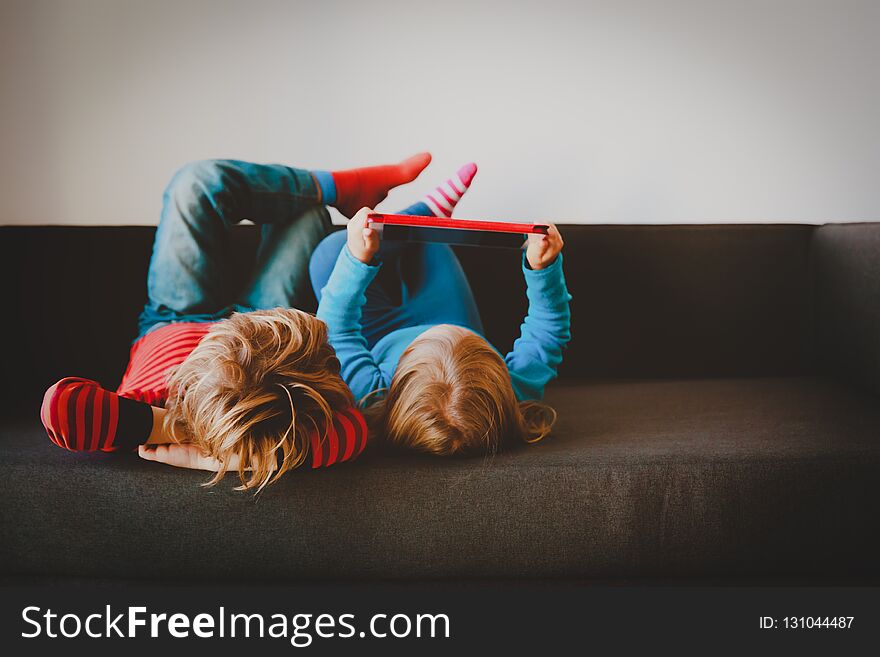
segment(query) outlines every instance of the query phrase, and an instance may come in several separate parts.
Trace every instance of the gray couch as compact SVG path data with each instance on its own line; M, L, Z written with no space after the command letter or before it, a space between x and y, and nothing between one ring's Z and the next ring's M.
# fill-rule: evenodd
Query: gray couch
M572 295L573 335L558 381L549 387L546 400L559 412L558 428L544 443L487 458L441 460L374 449L357 462L322 471L294 472L256 498L232 490L232 481L204 490L205 474L142 462L134 455L70 454L50 444L38 420L42 390L63 375L87 376L113 387L121 376L141 303L153 228L0 227L0 267L4 304L4 412L0 427L0 574L4 581L117 580L288 582L312 580L569 579L598 581L877 582L880 539L880 224L845 225L671 226L561 226L566 242L566 273ZM517 253L505 251L460 249L491 339L502 351L513 343L525 306ZM246 268L255 242L255 229L243 226L236 235L230 273Z

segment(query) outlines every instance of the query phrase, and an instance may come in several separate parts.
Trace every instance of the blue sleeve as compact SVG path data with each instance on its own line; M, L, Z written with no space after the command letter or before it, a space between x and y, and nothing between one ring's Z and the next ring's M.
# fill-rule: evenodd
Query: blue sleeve
M570 312L569 303L572 298L566 287L562 266L562 254L549 266L541 270L531 270L523 254L523 272L527 283L528 313L521 327L521 335L515 342L512 350L505 358L515 394L519 400L541 399L547 383L557 375L557 369L562 360L562 350L571 339L570 328Z
M329 343L334 347L341 366L341 376L353 393L355 400L359 401L366 395L389 386L368 348L366 339L362 332L362 309L366 299L365 292L379 270L379 266L367 265L354 258L346 245L340 253L335 266L321 294L317 317L327 324Z

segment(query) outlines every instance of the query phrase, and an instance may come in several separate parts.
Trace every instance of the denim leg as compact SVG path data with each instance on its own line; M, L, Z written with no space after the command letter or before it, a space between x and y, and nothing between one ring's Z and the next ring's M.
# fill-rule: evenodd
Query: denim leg
M176 321L211 321L228 315L234 307L226 296L225 273L229 228L246 218L260 224L290 224L307 210L319 203L319 192L309 171L278 165L263 165L233 160L205 160L186 165L175 174L164 193L162 213L156 235L148 275L148 302L139 318L139 335L143 334L158 323Z
M320 205L312 205L291 222L261 225L261 240L254 269L254 276L239 304L242 310L268 309L278 307L296 308L312 312L316 309L316 302L309 276L310 259L318 244L332 231L332 223L327 209Z

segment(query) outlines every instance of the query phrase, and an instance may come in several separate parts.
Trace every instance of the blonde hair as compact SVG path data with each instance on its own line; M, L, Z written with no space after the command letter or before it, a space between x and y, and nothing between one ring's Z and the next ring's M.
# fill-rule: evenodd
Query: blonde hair
M556 419L555 410L536 401L517 402L506 365L497 352L480 336L469 330L454 325L441 325L422 335L405 350L400 359L385 398L367 410L367 416L392 444L438 455L492 454L498 450L505 439L510 438L526 442L536 442L548 435Z
M242 484L236 490L261 489L305 461L309 448L308 433L313 430L326 435L327 428L332 426L332 410L354 405L351 392L339 375L340 364L327 340L326 325L311 315L295 309L277 308L237 314L215 324L181 365L170 373L165 428L175 441L197 443L205 455L219 460L221 468L206 485L214 485L227 473L230 456L239 456L238 474Z

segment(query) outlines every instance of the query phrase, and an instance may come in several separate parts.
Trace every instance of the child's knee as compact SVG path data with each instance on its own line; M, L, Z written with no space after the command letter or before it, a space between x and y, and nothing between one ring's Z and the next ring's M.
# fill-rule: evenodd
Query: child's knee
M166 198L178 205L187 206L194 200L213 193L222 189L226 186L228 176L222 160L199 160L185 164L173 175L165 190Z
M323 239L314 250L311 256L309 264L309 271L311 280L316 293L320 296L320 291L326 283L346 242L347 236L346 231L342 230L332 233Z
M332 258L334 261L345 244L347 238L347 234L345 230L337 230L328 235L319 243L314 252L313 259L315 255L322 257Z

